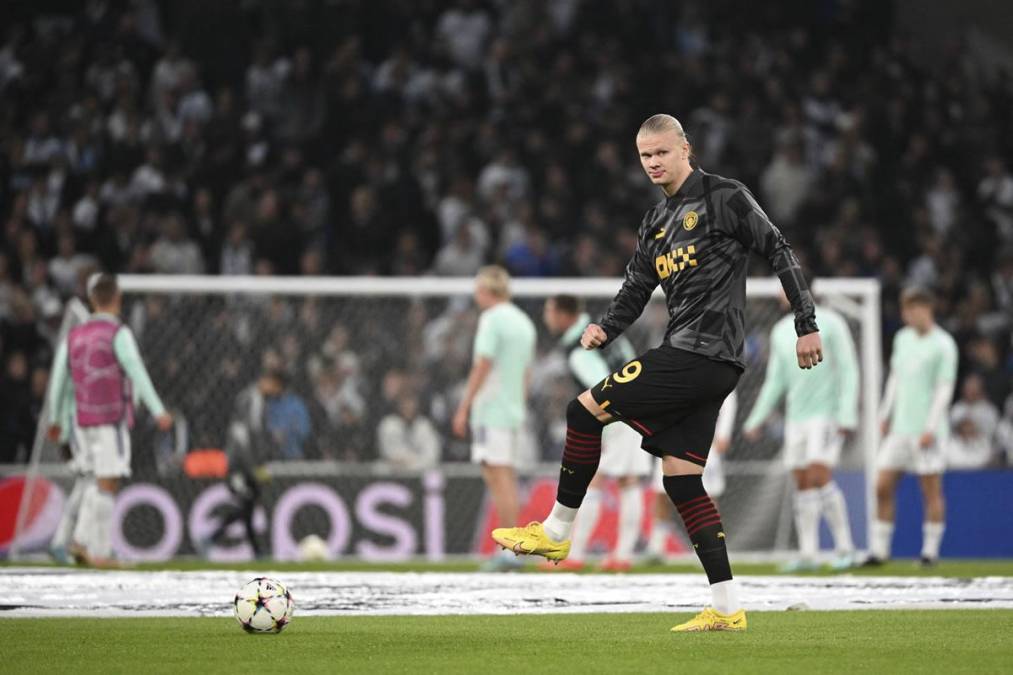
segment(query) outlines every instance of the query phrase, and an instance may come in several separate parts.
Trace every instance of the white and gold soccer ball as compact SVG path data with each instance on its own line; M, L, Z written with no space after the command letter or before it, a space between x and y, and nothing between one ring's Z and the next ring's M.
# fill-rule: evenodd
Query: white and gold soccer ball
M236 594L234 601L234 616L246 632L254 633L279 633L291 620L294 608L294 602L291 594L285 586L276 580L265 577L258 577L244 585Z

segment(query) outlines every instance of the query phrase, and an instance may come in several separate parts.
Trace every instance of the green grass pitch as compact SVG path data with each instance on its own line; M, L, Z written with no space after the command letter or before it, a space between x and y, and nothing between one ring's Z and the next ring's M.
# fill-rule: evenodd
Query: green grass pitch
M525 673L759 673L1013 673L1013 610L844 611L832 612L751 612L747 634L673 635L668 629L690 614L570 614L495 616L381 617L300 617L298 603L293 624L280 635L246 635L232 618L0 619L0 673L231 673ZM255 572L315 571L470 572L478 566L475 562L373 564L351 561L320 563L249 562L229 565L182 560L139 567L150 570L234 569ZM1013 576L1013 560L945 561L936 568L921 570L911 561L894 561L881 568L852 570L851 574L960 577ZM701 573L695 564L635 568L635 572ZM735 564L738 575L775 574L774 564Z
M0 620L0 651L5 673L256 673L732 673L1000 673L1013 669L1013 610L976 610L849 612L753 612L748 633L670 634L669 627L683 615L648 614L532 615L459 617L298 617L281 635L246 635L232 618L34 619Z

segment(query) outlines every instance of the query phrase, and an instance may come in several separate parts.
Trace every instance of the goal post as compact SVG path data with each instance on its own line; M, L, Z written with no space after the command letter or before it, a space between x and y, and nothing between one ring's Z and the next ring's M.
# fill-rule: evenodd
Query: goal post
M173 443L167 443L144 421L133 431L135 475L118 499L114 539L125 556L151 560L194 553L193 545L227 497L221 481L190 480L181 467L188 450L223 447L233 402L267 364L285 368L310 413L311 435L270 464L274 480L255 519L275 557L295 557L294 541L311 532L326 538L331 553L381 560L421 554L431 558L484 552L481 533L490 523L491 511L477 468L468 463L468 445L449 434L449 422L469 366L476 313L471 300L474 284L471 278L326 277L255 277L120 275L125 321L134 330L156 387L180 421ZM750 278L747 283L747 369L739 383L739 404L733 444L727 459L728 491L721 501L734 550L773 553L791 544L790 485L781 462L778 423L757 444L746 443L739 432L762 383L769 330L783 315L778 303L780 284L775 278ZM561 448L563 409L576 392L541 318L543 300L561 292L582 298L592 318L599 315L621 286L621 279L607 278L512 279L512 298L538 325L539 340L523 466L525 506L535 513L551 501ZM842 471L853 479L846 489L860 547L873 511L875 454L879 432L876 420L882 376L879 282L867 279L816 279L813 290L819 304L834 308L846 319L855 341L861 367L860 428L842 456ZM393 409L400 390L412 394L440 436L440 465L414 469L390 465L377 451L377 428L383 415ZM668 319L660 289L628 334L638 351L659 345ZM33 450L28 485L38 476L49 478L55 494L67 488L67 478L57 450L39 433ZM20 548L38 550L40 537L24 538L33 501L22 499L11 555ZM239 544L221 547L219 559L242 558L250 552Z

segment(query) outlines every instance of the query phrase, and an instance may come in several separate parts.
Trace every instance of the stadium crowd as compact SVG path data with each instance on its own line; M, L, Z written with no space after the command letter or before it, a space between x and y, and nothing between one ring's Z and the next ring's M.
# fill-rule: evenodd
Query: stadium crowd
M748 18L729 2L538 0L238 3L89 0L76 14L12 10L0 50L0 335L0 462L24 461L33 439L64 301L80 292L82 276L97 267L124 273L470 275L487 262L500 261L516 276L618 276L631 253L640 214L658 198L641 173L631 138L643 117L665 110L683 119L700 167L745 181L817 276L872 276L882 281L884 346L900 325L896 297L905 282L930 286L939 298L939 314L961 347L960 386L952 420L970 467L1013 460L1013 349L1013 76L980 65L958 39L925 56L891 26L889 2L840 3L829 13L823 3L769 3ZM173 404L192 397L195 412L229 409L223 393L203 395L173 373L207 364L221 372L215 391L239 391L264 367L288 367L293 391L321 438L334 439L335 447L284 447L284 456L385 457L404 463L433 461L433 433L446 432L449 402L436 406L425 386L449 392L466 372L470 347L458 322L475 319L467 307L414 304L400 316L401 334L375 320L330 322L312 300L296 305L278 299L252 305L205 308L200 328L221 333L220 358L201 353L185 334L170 345L155 328L167 308L156 299L131 314L156 378ZM237 328L251 312L265 317L277 333L250 344ZM424 459L407 457L401 446L411 437L424 436ZM396 335L424 336L408 350ZM433 430L414 423L418 415L433 417ZM255 357L239 356L249 344L259 345ZM211 431L194 442L220 443Z

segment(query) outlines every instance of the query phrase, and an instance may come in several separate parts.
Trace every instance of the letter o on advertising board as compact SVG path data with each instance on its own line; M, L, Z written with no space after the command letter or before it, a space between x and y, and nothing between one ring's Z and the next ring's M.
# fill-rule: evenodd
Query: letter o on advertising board
M123 559L142 561L162 561L170 559L177 553L183 534L183 521L178 507L172 496L165 489L149 483L139 483L126 488L119 494L114 511L112 534L112 544L114 549ZM133 546L123 534L123 524L128 513L134 508L142 505L152 507L160 513L163 523L162 537L156 542L146 547Z
M326 541L330 556L338 555L348 544L351 533L351 523L347 508L338 495L329 487L321 483L310 482L298 484L287 490L278 501L273 512L272 525L272 546L274 558L282 560L294 560L299 558L298 543L294 539L291 529L293 518L300 508L313 505L320 508L328 515L330 522L330 531Z

